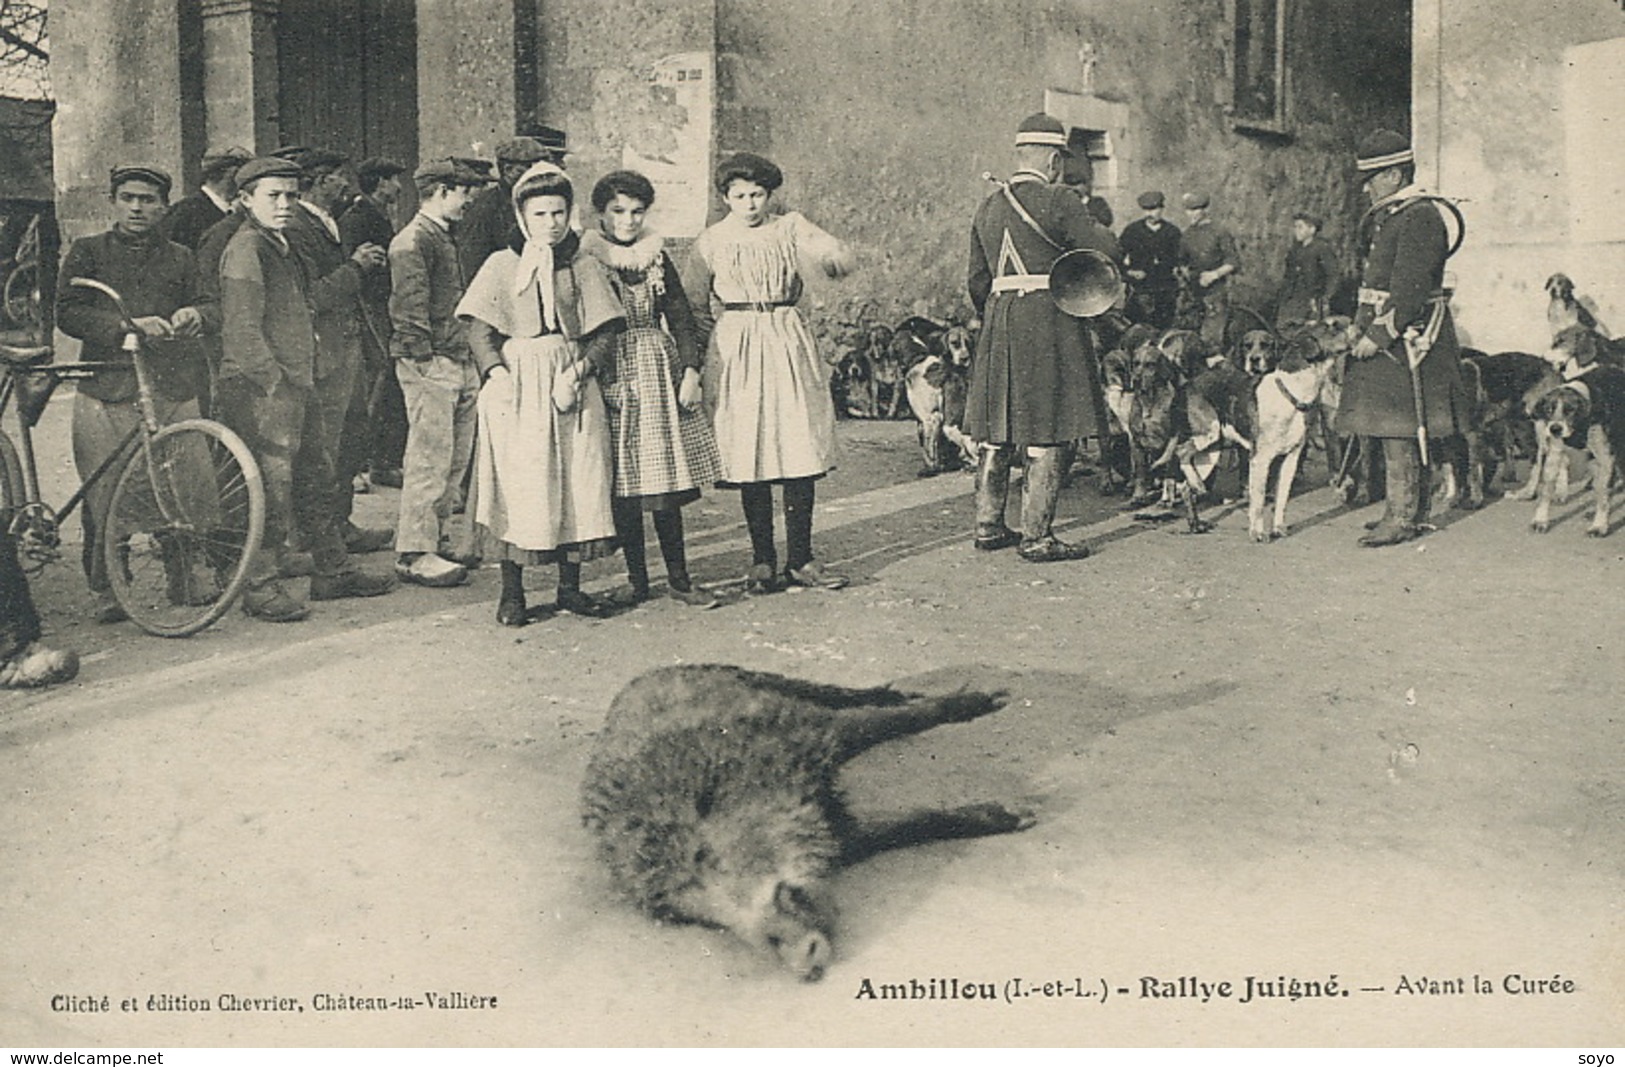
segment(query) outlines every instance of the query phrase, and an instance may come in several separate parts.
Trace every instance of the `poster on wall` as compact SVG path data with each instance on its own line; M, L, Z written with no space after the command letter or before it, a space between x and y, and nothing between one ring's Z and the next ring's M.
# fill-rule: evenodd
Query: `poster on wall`
M705 226L710 198L709 175L714 103L715 62L713 53L700 51L668 55L650 66L646 80L653 107L668 118L667 123L647 125L630 137L624 147L622 165L645 174L655 186L656 198L647 222L652 230L668 237L696 237Z

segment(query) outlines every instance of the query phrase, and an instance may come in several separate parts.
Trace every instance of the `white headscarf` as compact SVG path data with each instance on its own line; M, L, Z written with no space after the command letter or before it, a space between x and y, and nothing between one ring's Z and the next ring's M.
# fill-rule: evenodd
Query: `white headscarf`
M555 290L553 244L547 241L538 239L529 232L522 208L521 193L526 200L535 194L526 190L526 185L543 176L556 175L569 184L569 178L562 169L551 163L537 162L525 171L513 188L513 206L519 228L525 239L514 278L514 295L521 295L534 283L539 289L545 324L548 329L557 331L559 327Z

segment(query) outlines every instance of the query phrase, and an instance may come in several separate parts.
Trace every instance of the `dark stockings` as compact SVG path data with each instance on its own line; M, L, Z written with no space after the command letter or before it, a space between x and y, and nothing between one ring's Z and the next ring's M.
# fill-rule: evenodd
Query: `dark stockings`
M640 501L632 498L615 498L612 503L613 518L618 540L625 560L629 582L634 592L640 599L648 596L649 588L646 546ZM673 590L686 593L692 586L687 570L683 523L680 508L672 507L652 512L653 522L668 576L668 583Z
M741 486L740 492L746 524L752 548L753 565L767 567L771 570L777 570L777 555L774 541L772 488L770 483L752 483Z
M812 529L816 481L811 478L799 478L782 482L788 569L798 570L812 561ZM741 486L741 498L753 553L753 563L777 570L777 555L774 543L772 483L752 483Z

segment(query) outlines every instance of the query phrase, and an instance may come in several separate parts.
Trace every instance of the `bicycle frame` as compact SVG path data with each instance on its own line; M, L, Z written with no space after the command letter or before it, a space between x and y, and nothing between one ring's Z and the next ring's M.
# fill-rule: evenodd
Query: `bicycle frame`
M74 278L68 284L101 292L112 301L127 329L120 348L130 354L137 381L137 397L141 420L99 466L83 479L82 483L59 509L53 509L43 500L31 430L37 425L51 394L62 381L94 378L99 372L123 366L115 363L80 363L8 368L0 387L0 413L4 412L8 400L16 397L20 433L18 443L25 494L9 532L16 534L44 517L51 525L47 540L50 548L58 542L55 528L83 502L91 488L111 470L122 466L137 448L146 453L151 436L161 429L139 332L118 293L110 287L94 279ZM44 374L51 380L41 395L26 400L18 390L19 375ZM154 497L162 504L165 497L153 483ZM149 479L154 465L148 463Z

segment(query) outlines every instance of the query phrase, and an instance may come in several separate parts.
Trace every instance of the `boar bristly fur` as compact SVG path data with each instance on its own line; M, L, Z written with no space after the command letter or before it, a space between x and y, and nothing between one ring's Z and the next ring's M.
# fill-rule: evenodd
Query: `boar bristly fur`
M873 744L945 723L973 719L1001 707L1004 694L963 692L932 698L884 687L859 689L823 685L717 664L656 669L630 682L613 701L582 786L584 822L597 837L598 851L618 892L654 918L727 929L751 945L771 951L790 969L808 981L821 977L830 958L835 914L825 886L834 869L884 848L926 840L1012 831L1031 825L1031 816L990 805L920 813L882 823L864 823L847 810L836 783L842 764Z

